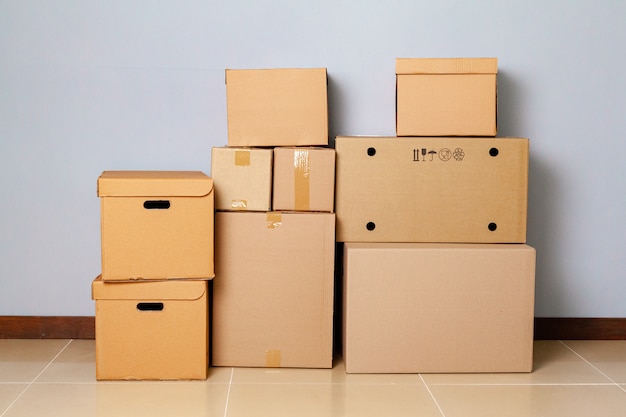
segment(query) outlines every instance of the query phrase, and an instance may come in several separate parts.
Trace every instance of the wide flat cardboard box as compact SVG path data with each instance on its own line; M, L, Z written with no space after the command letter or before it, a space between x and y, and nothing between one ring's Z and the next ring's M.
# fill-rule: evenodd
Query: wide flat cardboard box
M106 281L185 279L211 279L214 275L213 231L214 217L213 180L200 171L105 171L98 179L98 194L101 206L102 279Z
M209 319L208 300L208 282L203 280L104 283L99 276L92 284L92 296L96 305L95 327L96 337L96 379L101 380L199 380L206 379L208 374Z
M396 127L398 136L495 136L497 132L497 58L397 58L396 63Z
M326 68L279 68L275 69L226 69L226 75L228 146L303 146L328 145L328 118L327 73Z
M344 249L343 359L348 373L453 373L532 372L535 272L535 249L523 244L430 244L408 243L346 243Z
M216 277L213 283L212 366L310 368L332 368L333 351L334 237L335 215L330 213L294 213L216 212Z
M211 161L211 177L214 181L215 191L215 210L229 210L270 211L272 201L272 183L273 153L272 149L262 148L220 147L213 147Z
M460 243L526 243L526 233L528 185L528 160L529 140L522 138L337 137L335 146L337 154L335 209L337 216L337 242L437 242Z
M279 147L274 149L273 209L277 211L311 211L334 212L335 165L335 150L331 148L297 147Z

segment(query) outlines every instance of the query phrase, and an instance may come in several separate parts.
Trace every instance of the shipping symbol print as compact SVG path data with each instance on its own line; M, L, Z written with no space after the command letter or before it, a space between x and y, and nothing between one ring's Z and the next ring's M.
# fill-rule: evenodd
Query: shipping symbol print
M413 162L420 162L435 161L435 155L442 161L448 161L451 159L458 161L463 161L465 154L462 148L455 148L453 151L448 148L443 148L438 151L434 150L430 150L426 148L417 148L413 150Z

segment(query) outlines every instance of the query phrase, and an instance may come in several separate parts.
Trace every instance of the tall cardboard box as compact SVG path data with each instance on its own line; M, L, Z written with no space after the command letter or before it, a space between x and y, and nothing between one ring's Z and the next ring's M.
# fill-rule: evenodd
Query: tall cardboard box
M277 211L315 211L334 212L335 172L335 150L331 148L299 147L280 147L274 149L273 207Z
M267 211L271 210L272 190L273 149L261 148L221 147L213 147L211 159L211 177L214 181L215 191L215 210L232 210Z
M330 213L230 212L216 212L216 277L214 281L212 362L213 366L328 368L332 367L334 268L334 237L335 215Z
M535 249L527 245L482 244L346 243L344 249L343 359L348 373L413 373L528 372L532 371L535 267Z
M397 58L396 63L396 103L397 117L396 124L398 136L495 136L497 132L497 58Z
M228 128L228 146L303 146L328 145L328 118L327 73L325 68L282 68L278 69L226 69L227 116Z
M529 140L522 138L506 138L336 137L337 162L335 206L337 217L337 242L438 242L461 243L526 243L526 233L528 185L528 158Z
M126 282L104 283L99 276L92 284L92 296L96 305L96 379L101 380L205 380L208 374L209 313L208 308L208 282L200 280L178 281L160 281L133 283Z
M182 279L211 279L214 275L213 252L214 198L212 179L198 171L105 171L98 179L98 193L101 207L102 280L109 281Z

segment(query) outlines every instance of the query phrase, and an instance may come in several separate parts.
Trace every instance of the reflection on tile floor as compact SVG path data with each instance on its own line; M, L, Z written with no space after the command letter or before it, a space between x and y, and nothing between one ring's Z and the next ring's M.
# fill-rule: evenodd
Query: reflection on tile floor
M528 374L404 374L366 375L346 374L341 359L336 360L333 369L285 369L211 368L208 381L182 382L95 382L95 344L93 340L0 340L0 417L35 416L133 416L247 416L395 416L453 417L492 416L542 416L601 416L606 417L626 415L626 341L535 341L535 371Z

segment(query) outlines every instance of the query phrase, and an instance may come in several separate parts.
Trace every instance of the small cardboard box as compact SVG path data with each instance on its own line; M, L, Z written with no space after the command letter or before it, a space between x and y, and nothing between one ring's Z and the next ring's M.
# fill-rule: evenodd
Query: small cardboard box
M213 283L212 366L326 368L332 367L333 351L334 242L335 214L306 212L298 213L216 212L216 277Z
M311 148L299 147L293 148L282 147L274 149L273 210L302 211L311 211L334 212L335 163L335 150L331 148Z
M337 217L337 242L432 242L465 243L526 243L529 141L523 138L430 138L336 137L337 162L335 206Z
M215 210L242 211L271 211L272 187L273 149L259 148L221 147L213 147L212 152L211 177L214 181L215 191Z
M181 281L125 282L104 283L99 276L92 284L92 296L96 305L96 379L102 380L206 380L208 373L208 344L209 338L208 281Z
M287 69L226 69L227 116L228 126L228 146L303 146L328 145L328 118L327 73L325 68L313 68Z
M535 278L535 249L527 245L479 244L350 243L344 245L343 359L348 373L414 373L531 372L533 359L534 290Z
M396 63L396 109L397 113L396 128L398 136L496 136L497 130L497 58L397 58Z
M101 204L102 279L108 281L186 279L209 279L214 276L213 255L214 196L212 179L199 171L105 171L98 179L98 194Z

